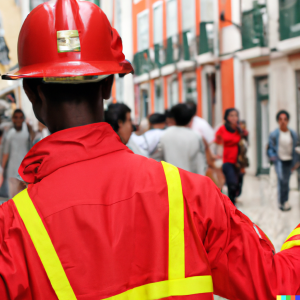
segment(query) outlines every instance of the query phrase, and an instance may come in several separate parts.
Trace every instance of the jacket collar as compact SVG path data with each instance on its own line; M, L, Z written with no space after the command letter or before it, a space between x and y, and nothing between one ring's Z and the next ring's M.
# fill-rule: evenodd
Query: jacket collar
M19 173L23 180L28 183L35 183L41 180L58 169L74 163L96 158L115 151L126 150L131 151L121 142L119 137L108 124L103 122L68 129L57 132L49 136L38 143L31 149L25 157L19 169Z

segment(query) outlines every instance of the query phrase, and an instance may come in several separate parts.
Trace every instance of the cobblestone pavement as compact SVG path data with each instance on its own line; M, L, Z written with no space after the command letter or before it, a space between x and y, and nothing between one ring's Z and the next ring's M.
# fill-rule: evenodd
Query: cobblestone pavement
M245 177L243 192L239 200L238 208L263 230L273 243L277 252L279 252L286 238L291 232L300 222L300 196L297 190L291 190L289 200L292 207L292 210L288 212L283 212L278 209L277 200L277 185L276 180L277 180L275 172L271 172L270 176L265 175L260 177L248 176ZM215 296L215 300L221 300L222 298Z

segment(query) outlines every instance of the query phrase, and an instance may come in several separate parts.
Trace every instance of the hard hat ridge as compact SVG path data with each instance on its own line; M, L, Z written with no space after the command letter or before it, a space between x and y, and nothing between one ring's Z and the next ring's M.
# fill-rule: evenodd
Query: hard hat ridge
M2 75L2 79L6 79L10 80L22 78L45 78L47 82L58 81L62 78L64 83L68 83L67 78L71 78L70 83L76 83L76 77L79 78L80 83L86 78L101 79L113 74L123 74L133 73L133 69L131 63L125 59L122 49L122 42L121 38L116 30L112 28L104 12L96 5L87 1L69 0L58 0L55 2L47 2L36 7L28 16L24 22L20 32L18 44L18 54L20 70L13 74Z
M81 19L79 13L79 6L77 1L75 0L57 0L55 10L55 27L57 31L68 30L79 30L83 28L82 20Z

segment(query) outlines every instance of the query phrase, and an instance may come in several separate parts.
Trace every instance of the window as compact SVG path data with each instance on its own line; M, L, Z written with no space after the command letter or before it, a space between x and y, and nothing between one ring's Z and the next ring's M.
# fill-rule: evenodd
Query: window
M156 2L158 3L153 6L153 13L154 39L154 44L161 44L163 40L163 29L162 31L163 25L163 13L162 2Z
M186 0L182 1L182 27L183 31L185 31L196 28L195 27L195 0Z
M177 14L177 0L169 0L167 3L167 36L168 38L177 34L178 33Z
M137 20L138 40L138 51L140 52L144 50L148 49L149 45L149 13L147 9L146 11L142 12L137 16L138 20Z
M115 3L115 15L116 13L115 20L115 27L121 37L122 35L122 15L121 0L116 0Z
M266 151L268 143L269 127L269 88L268 77L257 77L256 80L257 104L257 142L258 164L258 174L268 174L270 165L269 166L269 161L267 156Z
M200 6L201 22L212 22L214 19L214 5L213 0L200 0Z

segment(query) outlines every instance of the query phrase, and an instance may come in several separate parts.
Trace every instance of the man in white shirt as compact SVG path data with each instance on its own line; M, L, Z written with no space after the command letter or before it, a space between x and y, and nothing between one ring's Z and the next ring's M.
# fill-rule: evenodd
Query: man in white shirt
M210 144L214 141L215 137L215 132L214 130L208 122L204 119L196 115L197 111L197 105L192 101L188 101L187 104L191 109L193 113L193 118L190 124L190 128L202 136L208 144Z
M18 170L22 161L29 150L30 150L31 146L30 134L26 124L24 123L25 117L23 111L19 109L16 109L13 114L12 119L14 127L9 130L5 139L3 149L2 166L1 170L3 171L7 165L7 173L9 189L9 197L12 198L21 191L24 187L22 183L18 178ZM0 176L0 180L1 186L3 181L3 173Z
M288 125L290 117L289 112L282 110L277 113L276 119L279 125L279 128L272 132L269 137L268 154L270 161L275 164L276 171L278 179L278 194L279 208L283 211L289 211L291 208L288 202L289 192L289 183L291 174L298 166L298 156L295 150L297 145L298 139L297 133L287 127Z
M178 167L185 170L205 176L207 167L205 152L205 146L200 135L191 130L188 126L193 116L193 111L189 108L187 104L178 104L172 108L171 112L176 122L176 126L172 126L166 129L160 140L161 154L161 159Z
M166 126L166 114L155 113L151 115L148 118L150 126L150 130L149 130L145 132L141 135L132 134L130 141L134 141L140 149L144 152L145 152L147 157L155 159L159 161L160 161L160 156L158 153L157 155L158 145L161 137L164 132L164 130Z

